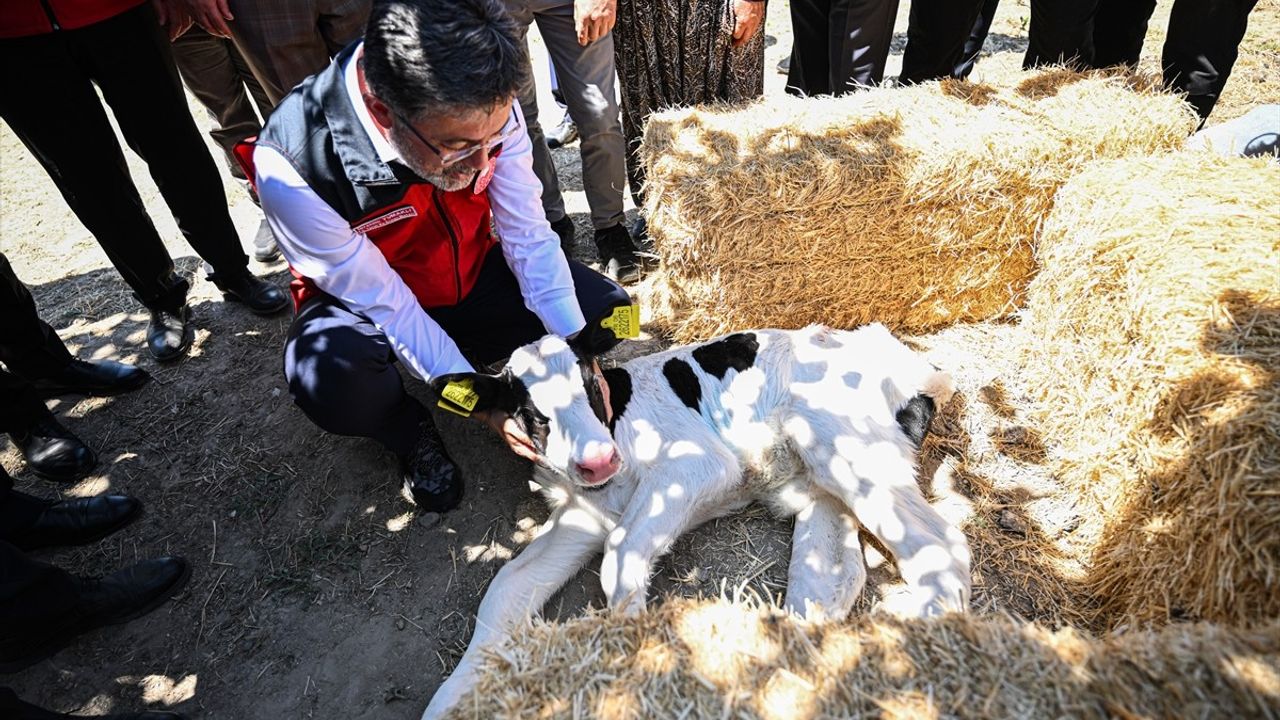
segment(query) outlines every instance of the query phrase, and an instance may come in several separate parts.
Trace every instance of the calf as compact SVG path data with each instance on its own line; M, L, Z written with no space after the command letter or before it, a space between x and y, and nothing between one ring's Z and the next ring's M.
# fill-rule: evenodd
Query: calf
M796 331L766 330L739 333L633 360L601 374L593 359L576 353L565 341L551 335L516 351L501 375L450 376L433 381L438 391L451 381L469 379L479 398L476 410L496 408L510 413L528 434L542 457L534 473L554 509L535 539L497 574L481 602L472 641L454 673L438 690L423 718L436 718L455 704L474 682L481 649L501 641L513 624L531 615L596 553L604 553L599 575L610 606L629 613L643 609L653 564L687 530L760 500L781 517L795 517L786 608L808 618L846 616L863 587L866 575L857 528L864 527L891 551L908 589L895 603L896 612L919 616L966 610L971 583L968 542L927 503L916 483L916 455L935 408L951 398L953 383L877 324L849 332L814 326Z

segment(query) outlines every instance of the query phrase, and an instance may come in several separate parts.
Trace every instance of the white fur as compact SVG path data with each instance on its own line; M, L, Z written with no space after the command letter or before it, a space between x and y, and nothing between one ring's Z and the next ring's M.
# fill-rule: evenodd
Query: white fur
M552 420L547 452L535 475L553 505L552 515L529 546L496 575L479 608L475 634L457 669L436 693L423 718L438 718L473 685L481 649L502 640L513 624L531 615L595 553L604 552L599 576L611 607L630 613L643 609L654 563L680 535L702 523L759 501L795 521L786 608L806 618L844 618L862 590L866 575L857 529L864 526L893 553L908 590L887 609L919 617L966 609L970 590L970 554L966 539L927 504L916 483L916 451L896 421L896 412L917 393L931 396L940 408L954 392L952 382L876 323L850 332L814 326L797 331L755 330L760 349L753 365L740 373L730 368L722 380L702 371L688 346L633 360L623 365L632 378L632 395L611 437L589 406L573 352L559 338L547 337L514 353L509 367L528 387L535 405ZM590 449L614 441L624 465L602 489L584 490L573 468ZM675 395L661 369L673 357L687 362L697 376L701 392L700 412L693 411Z

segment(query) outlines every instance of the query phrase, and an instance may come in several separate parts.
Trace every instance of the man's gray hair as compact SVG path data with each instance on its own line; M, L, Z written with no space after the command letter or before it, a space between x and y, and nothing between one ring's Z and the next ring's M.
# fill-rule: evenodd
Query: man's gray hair
M371 11L364 41L363 69L370 92L399 114L413 120L429 114L464 109L489 109L515 96L524 77L525 47L518 28L498 0L376 0Z

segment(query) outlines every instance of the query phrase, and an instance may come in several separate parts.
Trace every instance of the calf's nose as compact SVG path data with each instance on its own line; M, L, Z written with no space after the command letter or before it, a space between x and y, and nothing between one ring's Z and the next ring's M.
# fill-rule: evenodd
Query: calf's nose
M617 473L620 467L620 460L613 444L598 444L600 445L589 446L581 461L576 463L576 469L582 479L586 484L593 485L603 483Z

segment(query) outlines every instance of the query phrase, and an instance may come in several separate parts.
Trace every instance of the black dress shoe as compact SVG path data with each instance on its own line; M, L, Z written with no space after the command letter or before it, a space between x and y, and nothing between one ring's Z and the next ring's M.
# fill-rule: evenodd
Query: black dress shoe
M189 306L183 305L176 311L157 309L150 309L150 321L147 331L147 346L153 357L159 362L170 362L178 360L188 352L194 339L194 327L191 322L191 312Z
M600 261L606 275L623 284L635 282L641 278L641 261L631 235L623 225L619 224L595 231L595 240Z
M457 506L464 494L464 485L456 466L449 456L432 421L425 421L420 424L419 437L409 455L401 458L404 494L422 511L443 513Z
M288 296L280 289L273 284L250 273L247 270L229 279L219 276L211 277L214 283L222 292L225 299L237 302L243 302L253 313L261 315L271 315L285 308L288 303Z
M184 587L190 575L190 565L182 558L165 557L144 561L100 579L77 580L78 594L74 607L60 617L45 621L18 634L11 635L0 641L0 673L16 672L57 652L81 634L101 627L123 623L146 614L162 604Z
M562 218L549 224L559 237L561 247L565 254L569 255L576 244L575 239L575 226L573 220L567 215Z
M63 482L73 482L80 479L97 465L97 455L78 438L63 426L46 409L29 428L19 433L10 433L10 437L21 452L32 471L42 478Z
M89 362L73 358L67 367L52 376L30 380L30 384L41 397L50 397L66 394L78 394L94 396L113 395L133 390L145 384L151 378L146 371L136 366L109 360Z
M142 503L132 497L116 495L95 496L49 503L31 525L21 531L5 533L5 540L23 550L33 550L46 547L83 545L98 540L119 530L136 520L142 513Z

